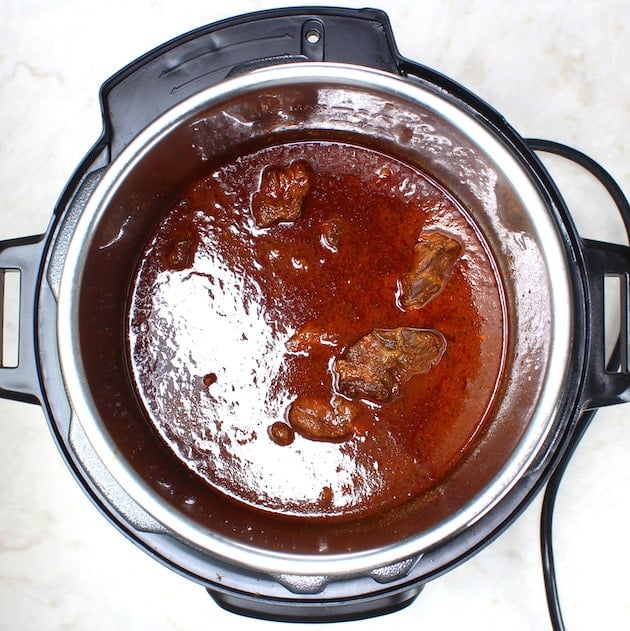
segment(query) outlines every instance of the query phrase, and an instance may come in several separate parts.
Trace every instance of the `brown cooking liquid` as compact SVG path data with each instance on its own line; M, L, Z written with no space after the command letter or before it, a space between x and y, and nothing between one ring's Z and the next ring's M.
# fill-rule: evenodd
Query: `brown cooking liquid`
M463 456L487 418L502 368L505 351L505 310L496 270L486 246L460 206L441 188L416 169L374 150L342 143L314 141L273 146L233 159L190 187L161 219L141 256L134 277L128 316L129 362L135 386L152 424L183 463L218 491L238 501L282 515L337 518L371 514L404 503L437 485ZM376 399L353 387L342 393L336 367L346 365L352 346L371 348L376 340L385 350L401 331L413 342L426 336L434 345L433 354L420 370L394 371L394 389L379 392ZM419 256L418 244L436 234L447 235L457 253L443 266L435 295L406 309L402 293ZM267 185L294 176L302 179L288 219L262 217ZM325 415L330 433L316 433ZM315 435L308 428L316 414ZM358 355L358 369L368 362Z

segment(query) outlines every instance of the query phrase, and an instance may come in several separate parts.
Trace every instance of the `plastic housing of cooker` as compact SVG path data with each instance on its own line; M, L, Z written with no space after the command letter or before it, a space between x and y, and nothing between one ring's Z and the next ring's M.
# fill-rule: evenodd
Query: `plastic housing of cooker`
M115 527L157 560L206 587L214 599L226 609L247 615L277 620L334 621L374 616L396 610L412 602L426 583L470 557L503 531L522 511L554 470L580 414L589 409L630 400L627 287L630 268L629 247L580 239L563 200L535 151L550 151L573 159L593 172L610 191L616 187L604 171L578 152L554 143L523 140L496 111L460 85L434 71L402 57L397 51L387 16L380 11L327 8L296 8L260 12L212 24L174 39L125 67L104 84L100 94L104 125L103 134L74 173L59 200L46 234L0 242L0 298L4 271L18 270L21 278L19 348L18 366L0 366L0 393L2 397L41 405L61 454L84 491ZM138 134L161 115L202 90L251 71L296 62L325 62L351 64L376 69L428 87L446 96L497 134L524 164L536 182L562 237L571 265L569 270L577 304L573 345L575 355L566 377L575 393L560 412L552 434L547 438L546 457L533 465L501 502L472 526L420 556L374 569L366 575L328 576L292 573L268 575L249 571L184 544L133 501L102 464L86 437L74 423L58 359L57 295L54 289L71 236L67 228L81 214L104 172ZM620 277L622 290L621 336L618 344L619 366L607 371L604 353L604 277ZM618 206L624 222L630 227L627 205Z

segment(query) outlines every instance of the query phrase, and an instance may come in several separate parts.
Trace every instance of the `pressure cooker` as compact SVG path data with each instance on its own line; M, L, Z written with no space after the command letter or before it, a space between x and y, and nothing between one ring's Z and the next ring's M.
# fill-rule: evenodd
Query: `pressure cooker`
M373 9L297 8L261 12L218 22L181 36L142 56L109 79L100 90L105 130L66 185L46 234L0 242L0 271L20 271L19 364L0 368L0 396L41 405L60 450L79 484L107 519L154 558L204 586L222 608L252 616L280 620L330 621L361 618L394 611L412 602L426 583L472 556L500 534L524 509L547 481L566 449L580 416L590 410L630 400L626 301L622 300L622 332L612 361L606 356L604 334L604 282L616 276L626 297L630 248L581 238L554 181L536 153L549 151L573 160L595 174L614 197L628 232L630 216L624 197L604 170L578 151L552 142L523 139L492 107L453 80L398 54L387 15ZM226 156L292 139L333 137L368 146L422 169L459 201L491 247L504 285L509 324L507 361L487 429L455 470L425 497L393 513L340 522L290 522L223 498L171 458L149 427L125 366L123 313L129 297L130 275L140 248L170 200Z

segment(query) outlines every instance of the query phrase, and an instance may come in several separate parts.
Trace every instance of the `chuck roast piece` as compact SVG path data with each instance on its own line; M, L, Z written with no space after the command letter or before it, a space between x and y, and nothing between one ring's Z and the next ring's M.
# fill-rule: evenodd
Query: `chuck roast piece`
M425 373L439 362L445 350L446 342L443 336L437 331L404 327L392 329L375 329L361 339L348 349L344 356L335 362L335 370L338 380L337 385L339 392L347 396L365 398L378 402L386 402L398 396L402 385L409 381L413 375Z
M252 197L252 209L255 221L258 227L266 228L284 221L295 221L302 212L303 202L312 185L312 172L305 162L297 161L285 168L269 167L263 173L260 188Z
M293 429L306 438L313 440L326 441L342 441L353 435L353 427L352 422L357 412L357 406L352 401L347 401L341 397L335 396L330 402L314 397L298 397L292 404L289 410L288 418Z
M421 233L420 240L414 247L412 268L402 279L400 283L400 303L404 309L418 309L422 307L440 293L448 280L454 265L463 252L463 247L459 241L439 231Z

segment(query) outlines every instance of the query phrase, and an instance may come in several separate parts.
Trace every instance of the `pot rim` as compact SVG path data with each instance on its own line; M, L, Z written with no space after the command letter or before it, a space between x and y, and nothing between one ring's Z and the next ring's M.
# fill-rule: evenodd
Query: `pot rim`
M201 91L166 112L136 136L109 166L86 204L70 240L60 280L57 324L58 350L63 378L74 415L105 468L132 499L177 538L229 563L271 574L281 574L337 576L362 573L422 554L427 550L450 539L478 521L498 504L539 459L566 394L564 382L571 353L573 297L565 247L543 198L521 161L499 137L451 96L425 85L378 70L348 64L308 62L273 66L248 72ZM463 133L501 168L515 187L535 220L536 230L544 235L546 266L550 273L552 318L550 333L551 344L539 401L529 426L512 457L486 489L447 520L405 540L381 548L341 554L292 554L266 550L232 541L211 531L177 511L158 495L126 464L102 423L84 377L79 331L79 298L82 274L93 232L119 185L145 155L173 130L210 106L255 90L299 83L352 87L389 94L430 109Z

